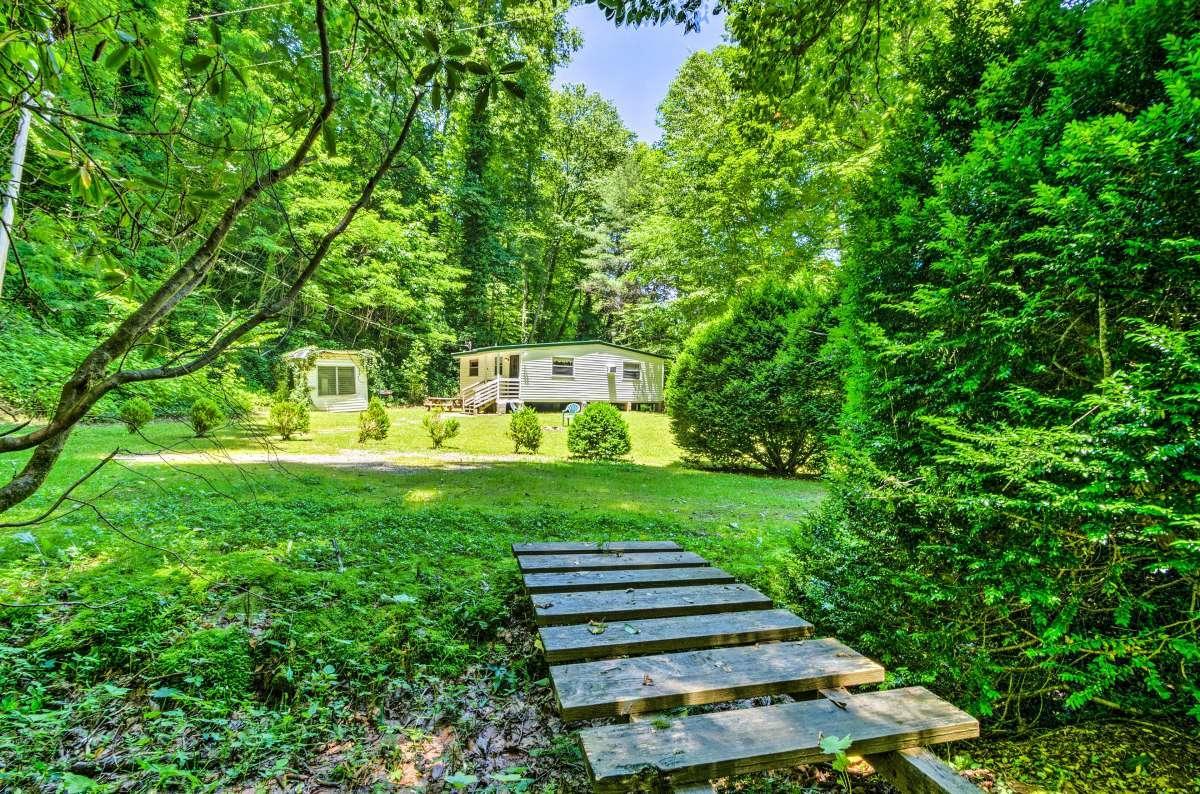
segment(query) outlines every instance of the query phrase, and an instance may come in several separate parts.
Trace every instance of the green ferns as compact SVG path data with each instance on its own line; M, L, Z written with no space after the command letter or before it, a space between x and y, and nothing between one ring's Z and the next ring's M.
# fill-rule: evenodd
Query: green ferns
M962 8L949 41L923 57L917 106L902 114L854 199L843 263L843 322L836 335L849 367L837 492L795 558L793 587L814 618L914 681L932 681L993 721L1015 723L1080 713L1200 716L1200 519L1200 306L1197 135L1200 124L1200 20L1188 2L1137 0L1123 4L1034 2L995 12Z
M155 661L155 672L164 680L180 687L184 687L210 699L234 699L243 698L250 694L253 668L248 635L243 628L236 627L202 629L191 634L175 645L163 650Z

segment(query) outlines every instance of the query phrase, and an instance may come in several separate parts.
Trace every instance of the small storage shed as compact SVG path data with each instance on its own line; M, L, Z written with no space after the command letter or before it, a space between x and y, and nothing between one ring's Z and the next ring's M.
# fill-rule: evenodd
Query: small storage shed
M366 410L368 400L368 381L364 351L325 349L310 346L289 352L283 356L293 373L304 381L313 408L320 411L345 412Z
M516 405L557 405L573 402L609 402L628 409L641 406L663 408L666 357L598 340L578 341L490 346L453 354L458 363L460 391L454 405L468 411L495 410L500 413Z

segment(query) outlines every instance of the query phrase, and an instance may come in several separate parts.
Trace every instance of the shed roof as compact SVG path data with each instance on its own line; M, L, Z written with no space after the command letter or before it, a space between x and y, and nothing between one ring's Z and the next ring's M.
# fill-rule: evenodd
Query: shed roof
M314 346L306 346L283 354L281 358L288 359L304 360L312 356L318 357L331 355L348 356L362 356L362 350L331 349L321 348Z
M517 350L567 346L590 345L597 345L665 360L669 360L669 357L601 340L582 340L535 343L496 345L461 351L452 353L452 357L458 357L496 351Z

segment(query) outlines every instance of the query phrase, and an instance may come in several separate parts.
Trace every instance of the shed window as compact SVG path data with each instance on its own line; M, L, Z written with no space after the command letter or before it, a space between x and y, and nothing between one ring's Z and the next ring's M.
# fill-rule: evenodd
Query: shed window
M562 375L573 376L573 363L574 359L570 357L554 357L552 360L552 375Z
M631 380L636 381L641 379L641 366L640 362L627 362L623 362L623 380Z
M479 376L479 359L469 359L468 362L468 376Z
M318 380L318 396L335 396L352 395L356 393L356 372L354 366L319 366L317 370Z

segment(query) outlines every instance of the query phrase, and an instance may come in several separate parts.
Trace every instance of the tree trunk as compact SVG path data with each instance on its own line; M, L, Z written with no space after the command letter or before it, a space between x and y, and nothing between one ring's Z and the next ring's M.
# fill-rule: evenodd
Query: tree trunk
M556 239L552 244L549 254L546 276L541 288L535 313L529 327L529 335L525 341L538 341L536 338L544 312L546 300L552 286L556 270L558 257L562 242Z

